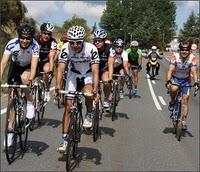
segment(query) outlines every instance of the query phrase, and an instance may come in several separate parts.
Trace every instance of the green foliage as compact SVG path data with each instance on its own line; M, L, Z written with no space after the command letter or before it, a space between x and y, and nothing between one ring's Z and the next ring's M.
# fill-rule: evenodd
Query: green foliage
M199 38L200 33L200 29L199 25L200 27L199 15L195 16L194 12L191 12L191 13L188 18L186 22L185 24L184 22L184 26L183 29L180 30L179 39L180 40L189 40L189 41L194 43L199 44L200 39Z
M120 37L124 39L126 44L134 39L139 40L141 47L149 48L153 45L156 45L162 49L171 41L175 33L176 26L175 21L176 7L174 3L168 0L147 0L149 1L143 0L108 0L106 9L103 13L103 15L101 18L100 26L109 32L109 36L113 39L117 37Z

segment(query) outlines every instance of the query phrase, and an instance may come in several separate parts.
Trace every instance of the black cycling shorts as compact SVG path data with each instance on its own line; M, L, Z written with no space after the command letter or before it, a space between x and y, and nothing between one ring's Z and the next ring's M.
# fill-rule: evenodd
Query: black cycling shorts
M21 75L25 70L30 69L31 69L31 64L24 66L23 67L18 65L14 62L11 60L11 61L8 73L7 83L10 84L16 83L17 84L22 84Z

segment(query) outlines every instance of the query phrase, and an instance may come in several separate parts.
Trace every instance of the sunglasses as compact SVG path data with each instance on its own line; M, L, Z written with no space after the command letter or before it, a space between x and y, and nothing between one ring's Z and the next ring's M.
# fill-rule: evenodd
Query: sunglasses
M122 49L122 46L115 46L115 48L119 48Z
M75 45L73 44L80 45L84 42L82 41L69 41L70 45Z
M42 32L42 34L50 36L52 36L52 33L48 32Z
M189 50L183 50L185 49L179 51L183 52L189 52Z
M104 41L105 40L100 39L95 39L94 42L95 43L101 42L100 43Z
M32 39L32 38L28 36L29 37L24 36L20 36L21 41L22 40L26 40L25 39L29 41Z

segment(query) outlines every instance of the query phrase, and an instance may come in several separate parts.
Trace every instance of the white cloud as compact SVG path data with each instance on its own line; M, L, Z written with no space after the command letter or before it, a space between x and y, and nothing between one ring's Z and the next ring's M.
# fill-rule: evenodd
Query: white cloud
M42 16L51 15L50 13L52 13L53 16L53 13L59 10L55 2L56 1L22 1L25 5L27 7L28 11L27 15L32 17L35 18Z
M71 17L74 15L76 15L82 18L94 18L99 19L103 13L103 11L106 7L106 4L104 3L101 4L93 2L79 1L66 1L64 4L63 8L65 13Z

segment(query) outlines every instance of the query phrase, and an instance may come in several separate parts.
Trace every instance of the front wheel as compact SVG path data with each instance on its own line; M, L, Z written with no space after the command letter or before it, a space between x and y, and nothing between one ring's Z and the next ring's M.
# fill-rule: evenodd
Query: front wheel
M17 137L18 137L17 133L18 123L16 117L16 113L14 105L14 98L10 103L7 108L7 113L5 129L5 138L4 142L6 157L9 164L10 164L14 161L15 157L15 155L17 147ZM13 130L11 130L8 128L9 120L9 118L12 116L14 119ZM12 143L9 143L10 142Z

